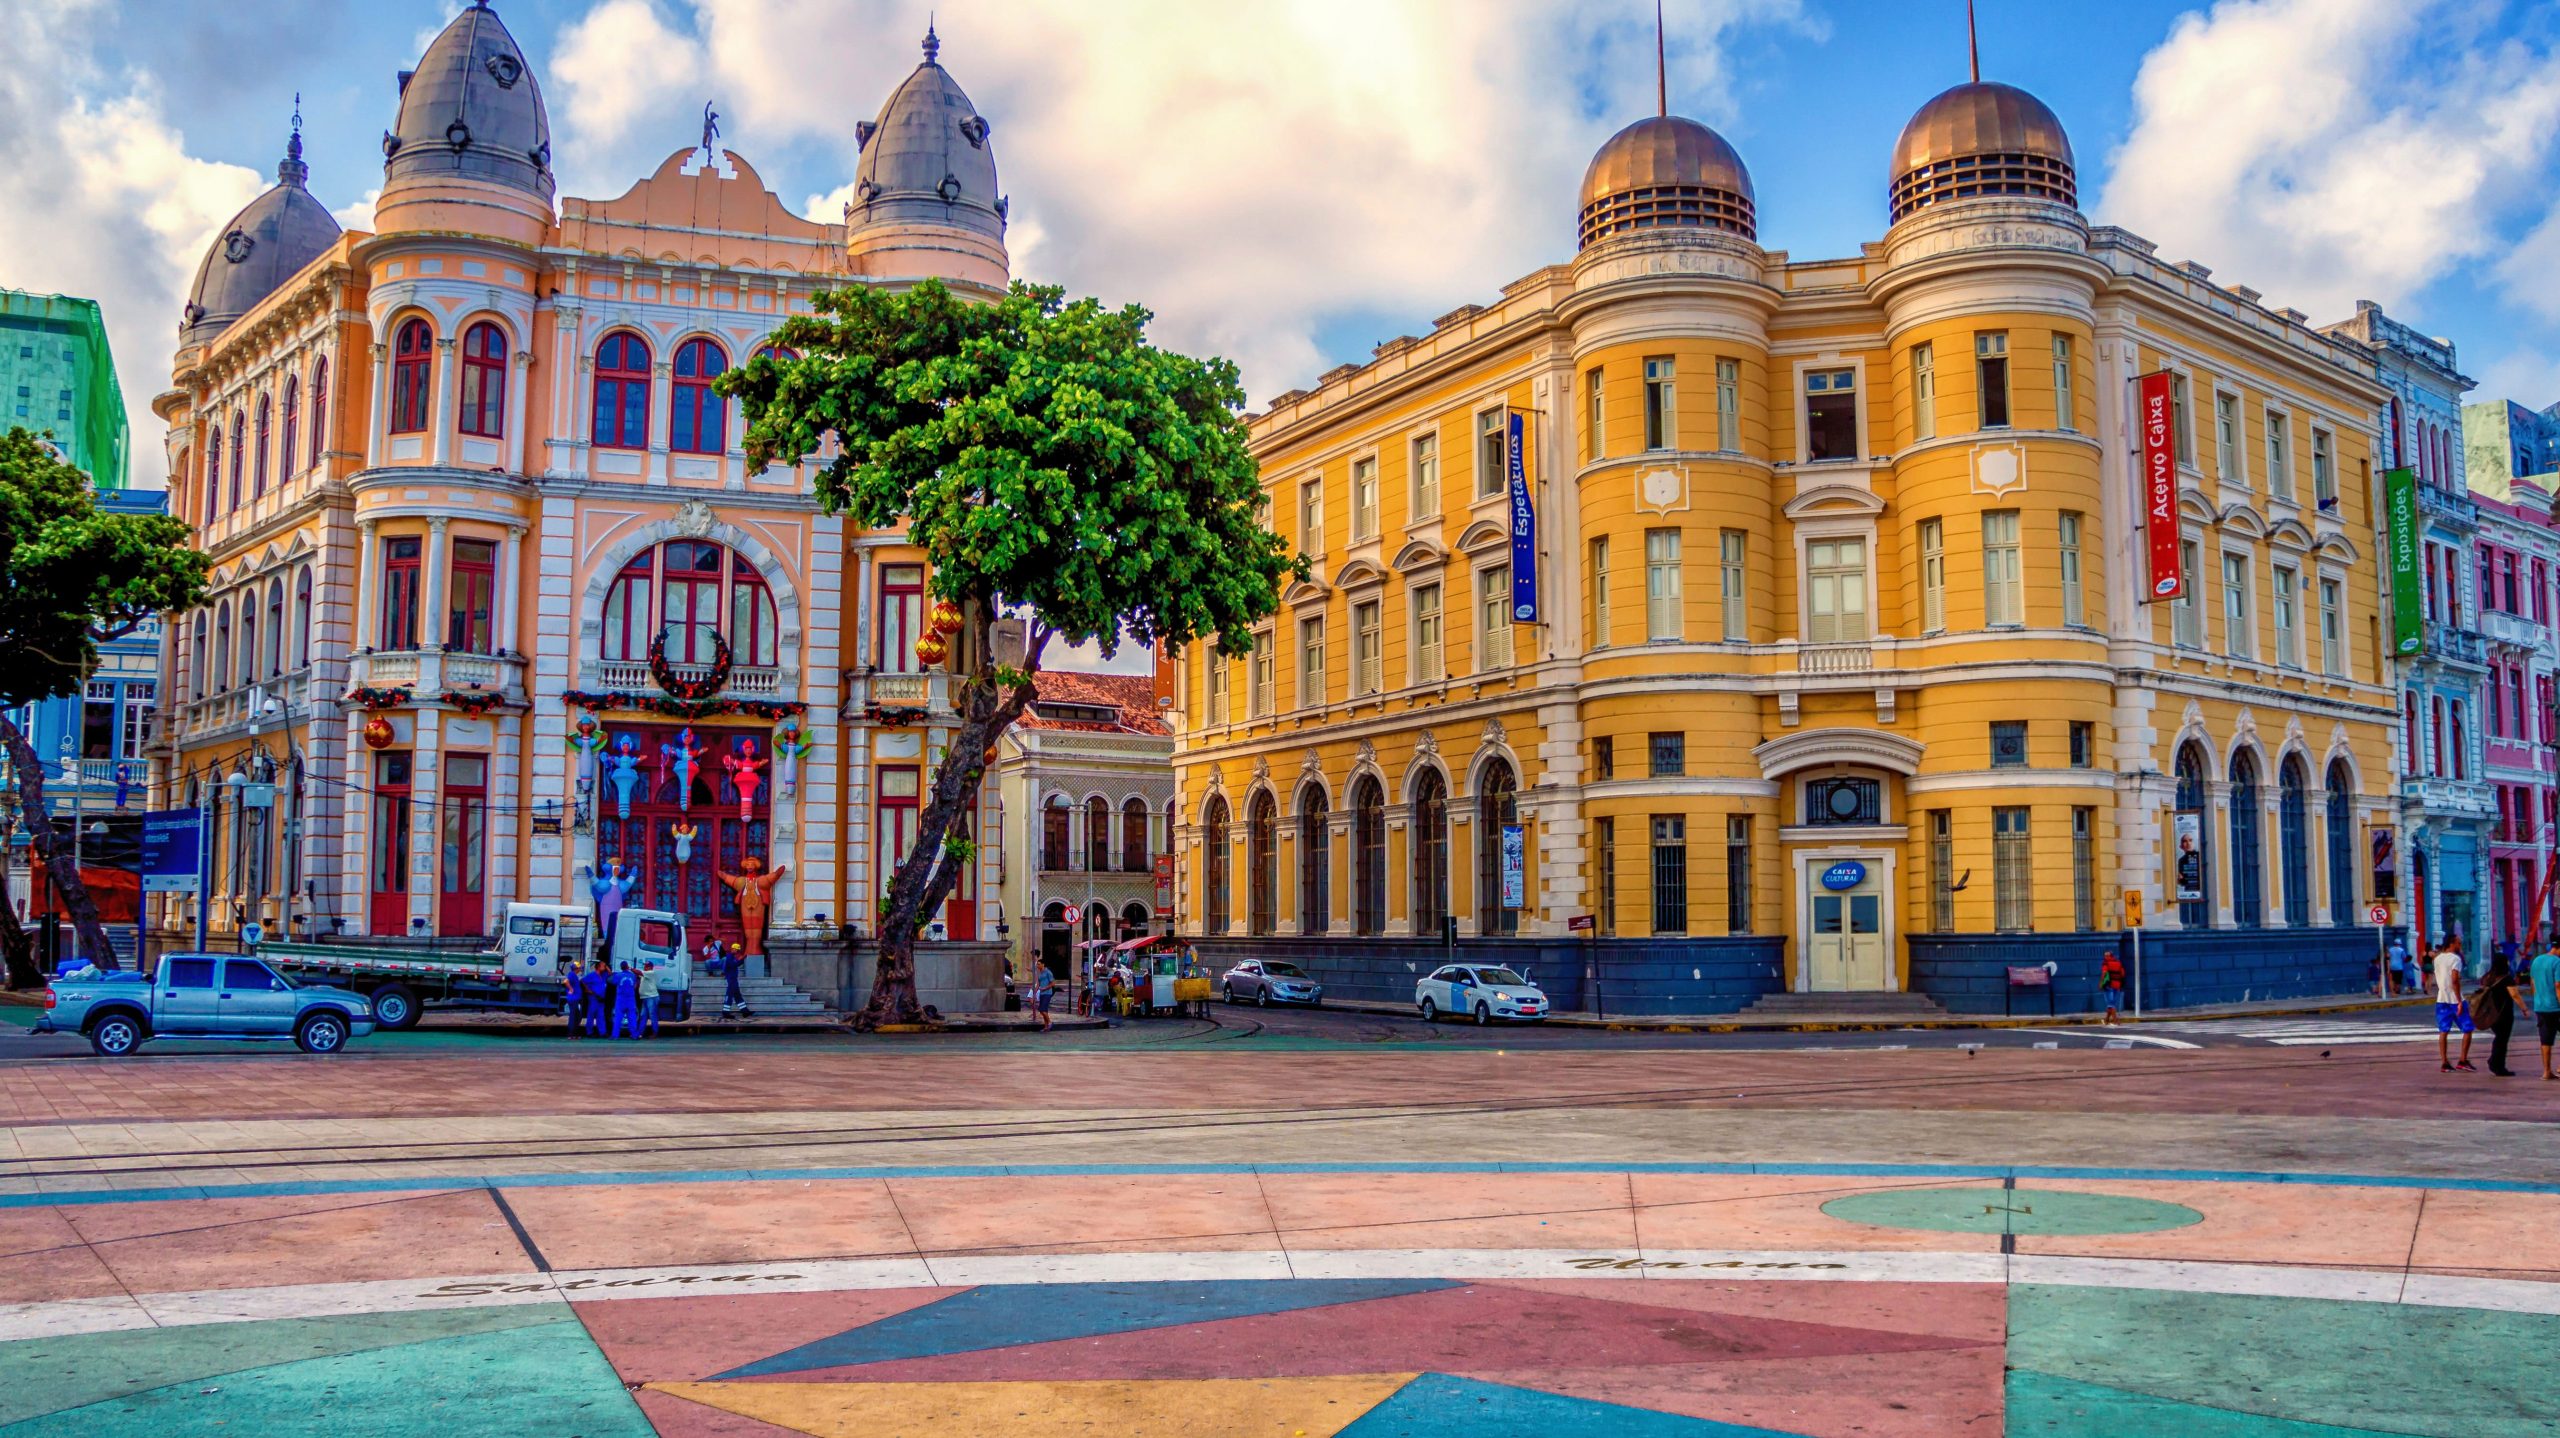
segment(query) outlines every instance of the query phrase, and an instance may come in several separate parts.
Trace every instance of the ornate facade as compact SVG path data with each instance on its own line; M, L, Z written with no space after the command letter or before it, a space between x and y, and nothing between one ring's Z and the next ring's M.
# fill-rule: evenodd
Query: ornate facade
M2079 212L2070 144L2046 107L2012 87L1971 83L1933 99L1906 128L1887 175L1890 228L1851 257L1801 260L1763 246L1750 177L1730 145L1694 121L1657 116L1619 133L1594 158L1580 196L1580 252L1277 399L1253 421L1275 523L1313 567L1237 662L1197 646L1177 663L1182 929L1346 962L1420 942L1541 945L1548 975L1646 965L1630 999L1671 1013L1734 1007L1767 990L1927 990L1954 1004L2000 1006L1992 960L2093 966L2135 891L2165 966L2180 935L2284 933L2306 965L2258 984L2196 943L2155 1000L2363 978L2367 827L2392 822L2396 694L2380 627L2374 365L2361 351ZM2133 429L2135 377L2171 375L2185 597L2150 603ZM1517 610L1505 423L1520 419L1535 528L1534 620Z
M709 134L614 199L557 198L539 80L493 10L478 4L458 14L401 82L373 233L342 233L306 191L299 133L277 181L211 244L184 319L170 390L161 397L175 507L216 560L208 603L171 623L172 714L157 776L163 802L216 808L215 929L259 917L273 931L481 936L506 898L584 902L593 871L617 863L642 875L634 901L691 911L698 928L735 934L734 898L714 877L752 855L789 870L774 894L774 936L813 942L868 933L884 853L901 856L950 718L944 683L914 652L928 604L919 551L821 512L803 467L750 468L739 407L710 388L825 287L940 277L965 293L1000 293L1008 273L989 127L937 60L937 44L861 133L860 196L837 224L800 219ZM978 938L1000 861L993 845L942 917L952 942Z

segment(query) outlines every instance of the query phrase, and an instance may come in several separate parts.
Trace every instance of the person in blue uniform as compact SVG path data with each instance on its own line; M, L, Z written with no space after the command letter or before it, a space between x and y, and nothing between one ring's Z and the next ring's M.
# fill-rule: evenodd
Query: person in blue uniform
M586 1004L585 1021L589 1035L600 1037L609 1036L608 1018L611 984L609 962L600 959L590 968L583 981Z
M744 966L744 955L739 945L732 943L727 946L723 969L725 988L723 1008L724 1016L743 1016L746 1012L740 981Z
M626 959L613 975L613 1037L625 1039L639 1038L639 1023L637 998L638 976Z
M571 1037L585 1037L583 1018L585 1004L583 987L584 963L579 960L571 960L563 972L564 992L564 1008L567 1032Z

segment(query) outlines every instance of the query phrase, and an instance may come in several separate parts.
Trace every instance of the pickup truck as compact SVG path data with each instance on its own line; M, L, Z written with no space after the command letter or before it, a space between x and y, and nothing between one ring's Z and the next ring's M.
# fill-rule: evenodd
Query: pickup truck
M586 907L513 902L506 905L500 934L490 948L475 952L434 951L357 939L319 943L266 941L254 952L293 981L355 991L369 999L375 1021L386 1031L413 1028L427 1006L534 1013L560 1013L565 999L564 972L571 962L601 960L638 969L652 963L659 977L661 1018L689 1017L691 967L682 915L637 907L621 909L609 938L597 932Z
M47 989L35 1033L83 1033L99 1056L124 1057L155 1037L294 1042L313 1055L338 1053L351 1037L372 1033L376 1021L363 995L334 987L297 987L256 957L180 952L163 956L153 979L123 971L90 978L59 978Z

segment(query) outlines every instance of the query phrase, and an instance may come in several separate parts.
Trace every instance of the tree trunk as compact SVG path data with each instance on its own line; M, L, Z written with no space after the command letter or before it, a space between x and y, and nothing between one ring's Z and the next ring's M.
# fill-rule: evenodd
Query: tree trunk
M35 961L32 940L20 923L13 902L4 885L0 885L0 960L5 960L8 986L14 989L28 989L41 986L44 977ZM0 850L0 864L5 864L5 852Z
M972 605L978 616L972 648L975 660L955 704L963 721L947 746L909 853L899 864L877 918L878 957L872 994L852 1022L858 1031L938 1020L939 1014L921 1005L916 987L915 946L928 918L953 890L966 860L946 850L974 808L974 801L1002 734L1020 717L1035 696L1034 678L1046 634L1037 635L1026 647L1026 669L1021 683L1007 695L992 671L989 606Z
M82 955L103 970L119 967L115 951L97 915L96 907L83 881L70 846L63 843L48 814L44 796L42 763L28 740L5 715L0 715L0 745L5 745L17 778L22 820L28 830L33 858L45 865L50 882L72 918Z

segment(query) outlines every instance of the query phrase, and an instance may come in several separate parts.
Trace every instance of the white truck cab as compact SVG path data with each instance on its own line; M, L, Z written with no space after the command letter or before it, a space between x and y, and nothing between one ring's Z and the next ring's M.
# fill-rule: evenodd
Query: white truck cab
M602 953L589 908L513 901L506 906L499 946L506 978L517 981L558 979L567 962L603 959L618 968L627 961L635 970L654 962L662 992L682 992L690 989L690 960L682 916L671 912L636 908L622 908L613 927L611 953Z

